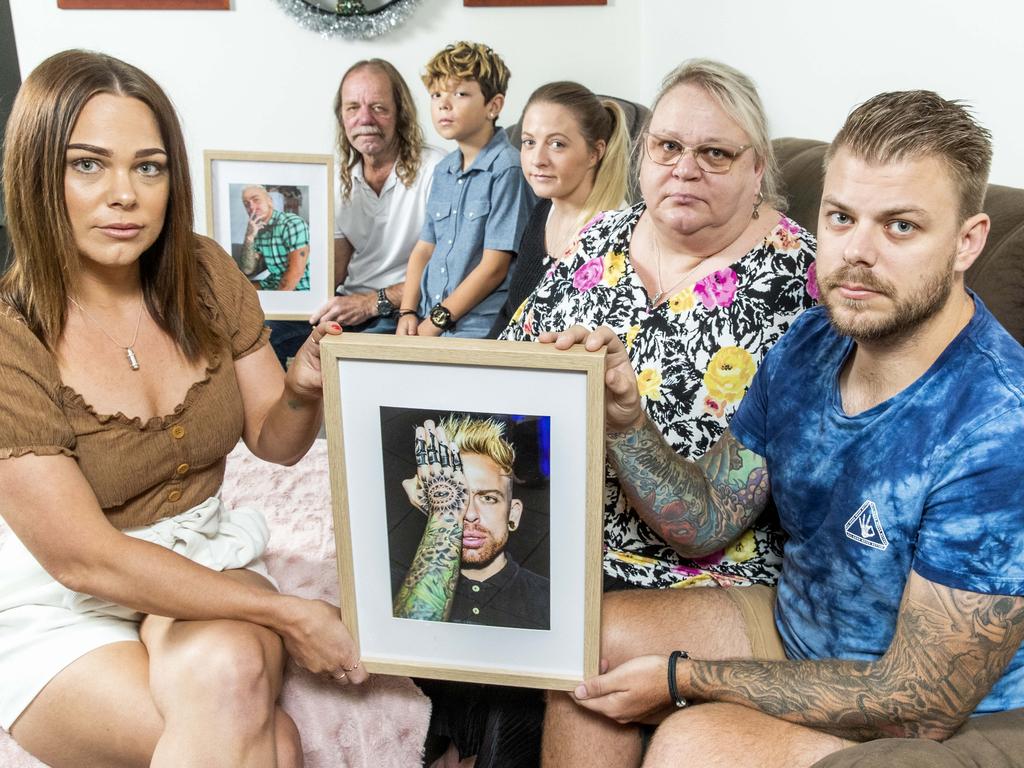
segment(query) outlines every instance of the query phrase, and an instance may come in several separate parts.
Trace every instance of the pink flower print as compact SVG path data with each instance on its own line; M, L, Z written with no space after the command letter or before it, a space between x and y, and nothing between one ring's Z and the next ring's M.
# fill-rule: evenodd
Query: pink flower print
M817 302L820 296L816 275L816 262L812 262L807 272L806 283L806 288L808 295Z
M779 223L779 226L790 234L795 235L800 232L800 227L792 220L785 216L781 216Z
M712 398L710 395L705 397L703 404L705 413L719 418L723 417L725 413L725 408L727 404L727 400Z
M573 284L577 291L582 292L587 292L601 281L604 273L604 259L601 257L596 257L582 264L576 271L573 278Z
M600 212L584 225L578 234L578 236L582 236L586 232L592 227L601 221L605 218L605 212Z
M731 305L734 299L738 280L737 275L733 269L727 267L711 274L697 282L693 289L695 295L700 298L706 309L711 309L716 306L727 307Z

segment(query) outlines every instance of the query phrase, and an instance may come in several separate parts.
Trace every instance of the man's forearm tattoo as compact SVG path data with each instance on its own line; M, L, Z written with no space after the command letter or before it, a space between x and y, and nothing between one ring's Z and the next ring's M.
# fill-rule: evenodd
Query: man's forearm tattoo
M828 660L796 662L727 661L690 663L688 689L695 698L743 704L783 719L857 741L886 737L911 737L943 739L955 732L996 682L1024 639L1024 598L975 594L939 586L912 575L917 581L905 597L894 639L886 655L874 662Z
M243 244L242 255L241 253L239 266L244 275L251 276L256 273L261 257L260 252L255 249L253 241L247 239Z
M426 437L416 436L414 445L419 477L417 496L428 516L427 525L412 564L393 606L394 616L439 621L447 620L450 613L461 562L463 524L462 513L468 499L468 490L462 473L463 465L459 451L438 440L431 429Z
M608 456L631 503L643 520L681 555L698 556L712 552L729 544L748 526L764 506L769 490L768 475L762 458L744 448L726 431L715 446L696 462L687 461L675 453L649 419L641 427L624 433L611 433L608 437Z
M445 621L449 617L460 566L463 528L458 520L445 520L431 515L413 562L393 605L393 616L406 618L439 621Z

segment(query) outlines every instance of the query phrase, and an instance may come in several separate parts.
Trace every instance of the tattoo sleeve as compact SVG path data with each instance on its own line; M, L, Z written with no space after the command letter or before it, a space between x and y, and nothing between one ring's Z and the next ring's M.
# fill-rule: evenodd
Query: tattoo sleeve
M699 661L686 664L686 687L693 698L743 704L783 719L857 741L886 737L915 737L942 740L955 732L994 685L1024 639L1024 598L977 594L937 585L912 572L904 595L892 643L883 657L872 662L830 660L793 662L731 661L719 662Z
M462 472L462 460L458 451L452 449L432 432L415 440L415 456L424 486L418 494L428 515L427 524L409 571L393 604L393 614L397 617L439 621L446 621L450 614L461 564L463 527L462 520L469 493ZM438 475L424 472L427 466L435 466L444 471Z
M696 557L711 553L729 544L748 527L764 507L769 493L768 472L763 458L742 446L728 430L710 450L696 462L683 459L668 444L649 419L638 428L625 433L610 433L607 440L608 456L631 503L643 520L671 546L682 555Z
M242 272L247 276L252 276L257 272L262 256L260 252L255 249L253 240L247 239L243 242L243 247L239 265Z

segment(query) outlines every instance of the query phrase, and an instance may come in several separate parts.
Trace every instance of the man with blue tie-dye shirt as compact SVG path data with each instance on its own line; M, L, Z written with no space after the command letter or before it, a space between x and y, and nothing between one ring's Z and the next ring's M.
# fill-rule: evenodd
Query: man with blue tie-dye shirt
M732 541L773 497L788 538L777 594L740 610L710 589L705 617L653 611L671 605L672 593L651 597L651 623L676 623L676 646L656 646L648 625L605 627L602 657L612 659L612 670L577 687L576 704L621 723L658 720L674 705L682 710L662 720L643 765L809 766L831 754L828 765L859 765L855 743L893 736L955 742L979 724L1024 704L1024 351L964 284L964 274L984 248L990 221L981 211L991 157L990 137L961 105L925 91L880 94L854 110L829 148L818 230L817 282L822 306L805 312L766 357L728 430L698 462L681 460L642 413L632 369L617 337L606 329L573 329L556 338L559 348L575 341L609 349L606 416L609 455L625 488L653 520L676 528L694 558ZM778 654L718 650L744 633L753 642L767 631L778 641ZM999 754L1020 754L1019 729L992 728L1005 741ZM711 637L697 637L686 625L702 626Z

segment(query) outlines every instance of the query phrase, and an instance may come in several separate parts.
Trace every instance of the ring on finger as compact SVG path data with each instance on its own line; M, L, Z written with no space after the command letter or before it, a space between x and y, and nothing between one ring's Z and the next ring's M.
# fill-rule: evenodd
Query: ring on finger
M329 674L333 679L337 681L341 681L347 678L347 671L335 670ZM340 670L346 670L343 666Z
M347 673L355 670L360 667L360 663L358 660L355 664L350 667L347 667L343 665L341 667L342 670Z

